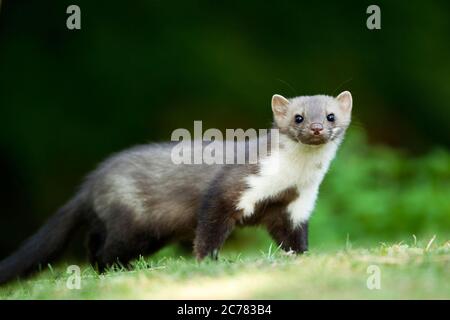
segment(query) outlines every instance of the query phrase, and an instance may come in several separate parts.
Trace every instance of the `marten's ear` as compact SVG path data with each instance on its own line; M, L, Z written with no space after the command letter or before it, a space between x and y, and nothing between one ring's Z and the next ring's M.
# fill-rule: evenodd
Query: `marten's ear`
M284 117L287 113L288 106L289 104L289 100L280 95L276 94L272 96L272 109L275 117Z
M336 99L339 103L341 107L344 112L350 112L352 108L352 96L350 92L348 91L344 91L337 96Z

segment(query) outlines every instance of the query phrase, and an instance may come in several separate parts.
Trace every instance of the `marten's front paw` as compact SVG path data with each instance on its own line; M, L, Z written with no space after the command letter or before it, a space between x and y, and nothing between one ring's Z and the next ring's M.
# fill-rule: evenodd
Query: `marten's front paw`
M297 252L295 252L295 251L291 249L291 250L286 251L282 251L283 255L289 256L293 256L297 254Z
M203 260L208 256L213 260L218 260L218 254L219 250L218 249L214 249L214 250L207 252L209 251L196 251L195 254L196 257L199 262Z

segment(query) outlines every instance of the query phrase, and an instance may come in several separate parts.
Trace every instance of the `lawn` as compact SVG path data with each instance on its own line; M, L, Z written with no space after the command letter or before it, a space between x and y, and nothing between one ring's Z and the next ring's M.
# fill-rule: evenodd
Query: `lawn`
M353 248L349 242L341 248L329 250L315 249L302 256L286 254L272 245L257 254L238 254L234 251L225 251L218 261L207 260L199 264L191 257L174 256L164 251L154 256L138 259L130 270L117 266L111 269L103 275L96 274L90 265L81 266L81 289L68 289L67 282L70 275L66 273L66 265L62 264L47 268L29 279L19 281L0 287L0 299L450 299L450 240L434 238L418 241L414 237L407 241L394 244L379 244L369 248ZM375 284L373 271L379 272L380 288L368 289L367 282Z

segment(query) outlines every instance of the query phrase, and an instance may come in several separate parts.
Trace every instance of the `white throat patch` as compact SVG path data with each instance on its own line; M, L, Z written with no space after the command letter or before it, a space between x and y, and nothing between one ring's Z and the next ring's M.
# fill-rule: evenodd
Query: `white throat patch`
M238 210L242 210L244 217L250 217L254 212L255 205L259 202L278 196L282 192L292 187L297 188L299 197L288 205L287 210L292 222L294 226L308 220L314 207L318 192L319 186L330 164L336 153L338 143L330 142L324 145L318 146L310 146L295 142L284 135L280 135L280 148L268 156L259 161L260 169L258 174L251 175L245 178L246 182L247 188L241 195L236 206Z

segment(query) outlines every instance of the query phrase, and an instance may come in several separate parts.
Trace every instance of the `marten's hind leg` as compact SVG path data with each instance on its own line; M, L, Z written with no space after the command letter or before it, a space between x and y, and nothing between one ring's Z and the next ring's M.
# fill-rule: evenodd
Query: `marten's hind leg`
M106 239L107 233L105 224L97 217L95 215L91 215L94 216L90 222L90 229L87 235L87 245L88 259L92 266L100 272L103 272L105 266L100 264L100 257L104 247Z
M155 237L150 237L142 235L137 235L136 237L127 239L110 236L107 237L102 247L98 248L96 252L92 252L92 257L91 261L95 267L96 264L100 273L102 272L108 267L116 263L119 263L130 268L130 262L140 256L149 255L155 253L167 244L167 239L159 239ZM91 242L93 243L96 238L91 238Z
M97 219L91 223L91 229L88 236L88 244L89 258L92 265L97 268L99 272L102 272L108 267L116 263L129 267L129 262L141 255L151 254L157 251L167 244L169 238L159 236L152 233L146 226L137 224L131 219L128 211L123 208L117 207L115 212L111 211L111 216L115 216L105 224L102 220Z

